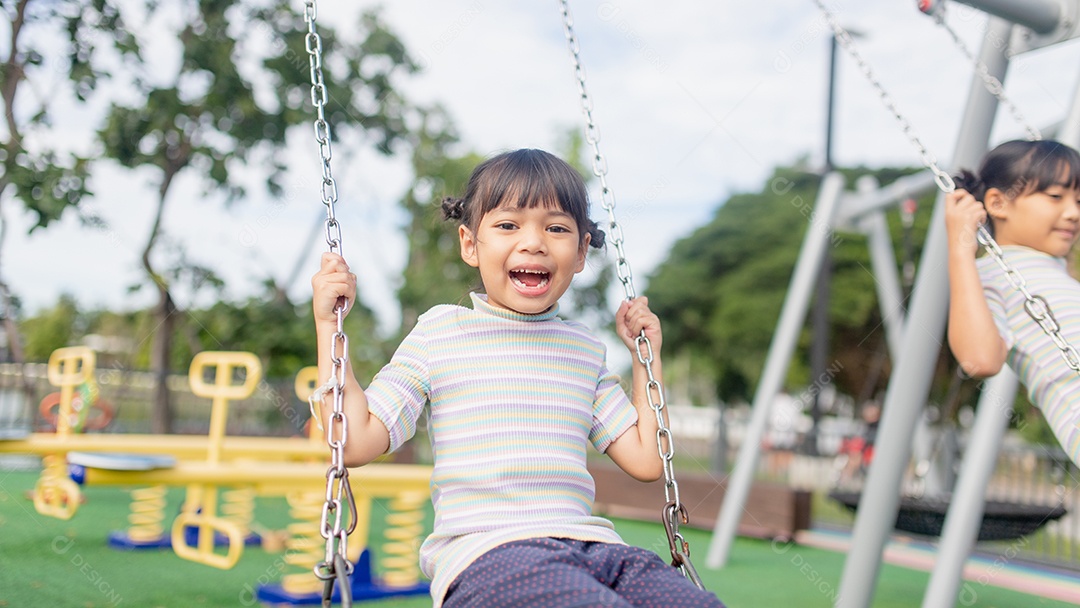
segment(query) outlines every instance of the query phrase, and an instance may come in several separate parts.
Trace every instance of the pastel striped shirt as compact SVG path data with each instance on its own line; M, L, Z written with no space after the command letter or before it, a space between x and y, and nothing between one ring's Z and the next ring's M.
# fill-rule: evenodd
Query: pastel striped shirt
M1073 461L1080 465L1080 374L1070 368L1061 355L1060 349L1024 309L1025 297L1010 284L1004 273L993 259L985 256L977 262L988 305L1008 350L1007 363L1016 373L1027 389L1030 401L1039 407L1061 445ZM1029 292L1044 298L1050 307L1060 328L1061 335L1074 347L1080 348L1080 283L1067 274L1065 260L1023 246L1003 246L1002 250L1006 261L1024 278Z
M472 294L473 309L447 305L436 306L421 316L388 365L379 372L366 390L370 411L384 423L390 433L390 452L415 435L417 423L426 406L434 464L431 488L435 516L433 532L419 549L421 570L432 579L432 595L437 608L451 583L471 562L490 549L509 541L540 537L558 537L600 542L623 543L608 520L591 514L596 486L585 465L588 443L603 453L617 437L637 423L637 414L615 375L606 368L604 345L582 324L557 318L558 307L538 315L526 315L490 306L483 295Z

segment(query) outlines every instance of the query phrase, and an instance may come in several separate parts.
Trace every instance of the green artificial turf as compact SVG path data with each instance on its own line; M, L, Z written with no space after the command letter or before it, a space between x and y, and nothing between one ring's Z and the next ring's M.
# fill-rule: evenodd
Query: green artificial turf
M248 547L234 569L224 571L184 561L169 551L122 552L106 547L108 532L127 527L129 495L119 488L85 487L86 501L72 520L62 521L38 515L26 495L36 481L36 472L0 471L0 607L63 607L92 608L127 606L142 608L208 606L253 606L252 590L262 582L278 582L284 565L282 553L269 553L259 547ZM835 603L844 555L820 549L739 538L732 548L728 566L714 572L703 565L711 533L684 528L697 568L706 585L731 608L784 606L829 607ZM873 607L904 608L920 605L930 574L883 564ZM977 606L996 608L1065 607L1070 605L989 586L980 586ZM616 520L616 528L628 542L667 555L667 543L661 524ZM259 501L255 516L262 527L281 529L290 521L284 500L267 498ZM432 605L427 596L360 603L375 608L418 608ZM178 490L170 493L168 513L175 513L182 495Z

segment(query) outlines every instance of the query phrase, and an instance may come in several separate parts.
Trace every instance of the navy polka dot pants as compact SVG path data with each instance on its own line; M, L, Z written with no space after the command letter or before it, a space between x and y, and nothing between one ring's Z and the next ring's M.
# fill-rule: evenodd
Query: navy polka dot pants
M565 539L537 538L507 543L490 550L467 567L450 586L443 603L444 608L507 608L528 607L561 608L723 608L722 602L712 593L700 590L675 568L667 564L651 551L626 545Z

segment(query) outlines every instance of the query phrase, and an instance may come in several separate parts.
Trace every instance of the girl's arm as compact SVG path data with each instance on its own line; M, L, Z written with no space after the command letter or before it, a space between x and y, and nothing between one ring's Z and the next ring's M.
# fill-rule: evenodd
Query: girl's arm
M950 290L950 300L948 322L948 341L953 354L965 372L976 377L992 376L1000 370L1006 359L1007 349L987 304L975 260L978 244L975 236L977 227L986 220L986 212L981 203L965 190L959 189L946 195L945 219L948 238L948 266Z
M654 378L662 379L662 365L660 356L662 341L662 334L658 317L649 309L647 299L640 297L630 301L624 301L616 314L616 332L630 351L632 358L632 402L638 414L638 423L611 443L606 452L617 465L634 478L643 481L653 481L663 476L663 464L657 445L657 419L652 407L652 398L648 389L648 376L645 366L638 360L635 339L644 331L652 346L653 360L651 366Z
M331 348L337 328L337 316L335 310L340 298L347 298L350 305L356 302L356 279L341 256L333 253L323 253L320 271L312 278L314 315L317 335L319 377L320 383L325 383L332 375ZM389 446L389 434L384 424L368 410L367 399L352 370L351 362L347 362L344 370L343 411L348 422L346 442L344 449L344 465L351 467L364 465L386 452ZM323 396L321 411L324 430L329 428L329 420L333 410L333 392Z

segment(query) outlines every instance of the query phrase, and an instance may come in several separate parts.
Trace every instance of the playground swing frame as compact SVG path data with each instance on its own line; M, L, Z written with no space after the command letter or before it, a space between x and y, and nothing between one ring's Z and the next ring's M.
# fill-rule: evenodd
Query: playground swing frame
M891 428L890 433L880 434L863 495L863 507L855 523L852 548L846 559L836 607L855 608L870 604L886 539L900 501L898 489L910 451L909 442L929 386L931 367L927 364L940 347L936 337L944 334L944 317L941 313L947 303L946 280L944 268L924 265L917 277L908 318L920 331L904 331L893 353L896 366L885 399L881 426ZM967 454L942 535L940 551L923 606L951 605L957 594L963 564L975 539L982 514L984 494L1007 424L1018 382L1011 370L1005 369L987 383L982 394ZM988 93L981 82L972 83L952 162L959 166L975 164L985 152L998 100ZM781 333L786 325L800 326L805 313L805 302L794 302L788 297L756 396L749 438L760 437L768 411L767 402L778 390L785 361L792 354ZM723 566L734 535L734 519L745 500L745 490L757 458L751 447L745 445L731 485L735 491L727 495L710 548L708 566ZM828 230L837 216L839 205L825 195L830 181L827 177L819 197L818 217L823 221L812 223L796 268L812 273ZM1013 35L1014 22L996 17L986 30L980 57L989 74L1002 78L1009 61L998 42ZM923 259L940 259L944 256L943 194L938 197ZM1080 95L1078 90L1064 128L1066 144L1080 134ZM1045 46L1062 40L1062 33L1036 30ZM795 275L790 293L800 286Z

